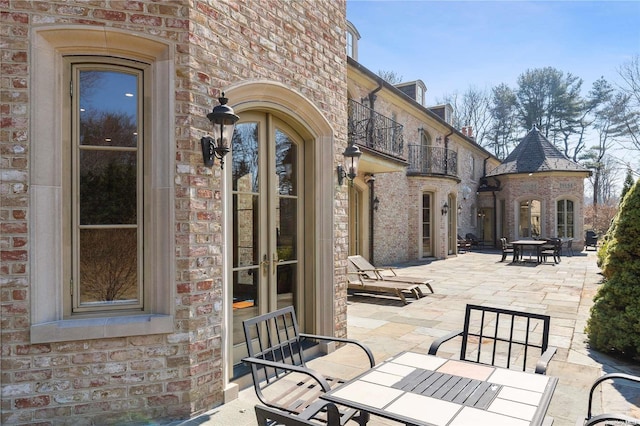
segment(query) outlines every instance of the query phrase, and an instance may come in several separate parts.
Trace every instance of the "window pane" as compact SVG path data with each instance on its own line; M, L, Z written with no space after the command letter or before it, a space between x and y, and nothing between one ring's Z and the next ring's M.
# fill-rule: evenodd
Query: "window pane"
M296 227L297 223L297 200L290 198L280 198L279 205L276 209L277 251L279 261L288 261L297 259L297 231Z
M138 96L137 91L138 79L137 75L122 72L98 70L82 70L80 74L80 144L85 145L133 147L137 146L138 126Z
M138 274L137 231L133 229L83 229L80 233L80 305L84 306L94 304L115 303L137 303L140 299L138 284Z
M275 134L276 142L276 173L279 179L278 190L280 195L297 195L297 171L294 166L298 164L297 157L297 147L288 136L280 130L276 130Z
M137 179L136 152L122 152L87 150L81 150L80 157L79 195L80 201L80 221L81 225L116 224L137 224Z
M232 145L232 164L233 186L233 191L250 192L258 192L259 173L258 138L258 123L253 122L241 123L236 126L234 133Z
M259 227L258 196L245 194L233 194L233 207L234 215L233 219L234 229L234 246L233 267L241 267L259 264L259 249L258 245Z

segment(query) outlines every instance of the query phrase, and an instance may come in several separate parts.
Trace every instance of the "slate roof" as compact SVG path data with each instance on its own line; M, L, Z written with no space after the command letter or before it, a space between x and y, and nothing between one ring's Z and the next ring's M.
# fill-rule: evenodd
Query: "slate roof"
M579 164L570 160L563 154L550 142L544 137L536 127L533 127L526 136L522 139L518 145L502 163L487 174L487 176L496 176L508 174L533 173L537 172L558 171L564 171L589 172L586 168Z

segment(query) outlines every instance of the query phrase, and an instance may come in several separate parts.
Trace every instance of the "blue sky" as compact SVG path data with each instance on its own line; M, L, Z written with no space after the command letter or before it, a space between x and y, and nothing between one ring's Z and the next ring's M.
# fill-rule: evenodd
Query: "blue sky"
M360 32L358 61L373 72L381 70L397 72L406 81L421 79L427 86L427 105L433 105L447 93L463 93L471 86L483 89L504 83L516 89L518 76L527 70L549 66L583 78L583 95L587 93L593 82L601 76L613 83L620 81L616 68L636 54L640 54L640 1L503 1L347 0L347 17Z

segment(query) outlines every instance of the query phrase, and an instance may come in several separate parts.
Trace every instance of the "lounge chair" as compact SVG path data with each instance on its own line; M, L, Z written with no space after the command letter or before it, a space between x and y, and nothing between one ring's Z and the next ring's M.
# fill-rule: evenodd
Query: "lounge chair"
M547 366L557 349L549 346L550 317L546 315L475 305L467 305L463 330L450 333L434 341L431 345L429 351L429 355L435 355L442 344L452 339L461 337L460 352L460 359L482 364L486 364L525 371L532 369L535 361L535 373L542 374L546 373Z
M243 321L243 326L248 355L242 361L250 365L254 388L259 400L265 405L293 415L272 417L276 411L272 410L267 413L258 408L257 415L260 421L284 419L288 417L306 421L323 418L334 424L339 416L339 424L345 424L350 418L362 426L369 420L369 413L345 407L337 407L338 411L319 398L321 394L343 384L345 380L326 376L315 370L308 368L305 362L304 340L338 342L344 344L352 344L362 349L370 367L375 367L375 360L370 349L358 341L351 339L300 333L294 309L290 306Z
M433 294L434 292L429 279L422 277L418 277L401 275L397 275L394 267L386 267L382 268L373 266L370 262L360 255L348 256L349 261L353 263L359 272L363 272L365 277L371 279L390 282L400 282L414 284L420 286L425 285ZM419 288L421 298L423 295L421 289Z
M417 299L424 296L418 284L403 282L381 280L368 278L364 272L358 271L356 267L352 262L348 262L348 268L347 272L348 286L349 290L378 292L385 293L391 293L399 297L404 304L408 304L404 293L409 293Z

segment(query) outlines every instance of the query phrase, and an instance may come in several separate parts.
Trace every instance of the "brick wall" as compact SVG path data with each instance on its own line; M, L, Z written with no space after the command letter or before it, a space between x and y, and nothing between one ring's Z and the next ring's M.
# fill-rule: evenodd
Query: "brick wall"
M334 152L341 153L346 143L345 72L344 35L345 2L330 0L286 1L202 1L180 2L135 1L40 1L0 0L1 70L0 88L1 222L0 252L2 276L0 283L2 339L1 346L2 424L35 424L122 423L152 419L184 418L222 403L224 355L222 337L223 324L222 277L224 272L221 220L222 197L220 168L203 168L198 137L210 131L207 116L219 95L219 89L240 81L259 79L277 80L312 100L336 130ZM30 101L29 73L38 72L30 67L30 31L34 26L58 24L112 27L167 40L175 50L175 216L175 263L176 321L174 334L41 344L30 344L30 287L29 264L39 260L30 258L29 214L48 214L29 210ZM344 191L338 193L335 219L339 241L335 250L336 287L335 320L338 335L346 335L346 288L343 274L347 245L342 231L347 221Z

